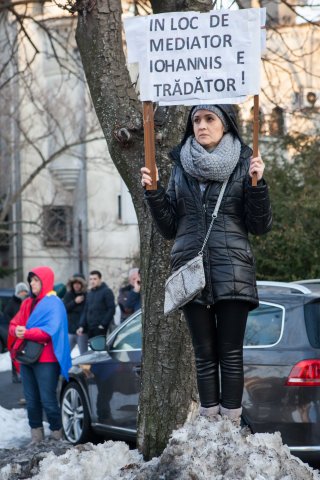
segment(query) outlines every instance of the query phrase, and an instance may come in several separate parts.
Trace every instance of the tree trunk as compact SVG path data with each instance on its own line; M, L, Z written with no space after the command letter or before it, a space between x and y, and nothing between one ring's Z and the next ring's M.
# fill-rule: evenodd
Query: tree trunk
M194 377L193 356L189 335L183 318L178 314L167 317L163 316L164 282L169 273L169 259L172 243L163 239L155 229L147 207L144 203L139 171L144 164L143 127L141 104L138 100L127 70L122 45L121 2L117 0L98 0L93 4L86 2L86 7L79 13L76 37L95 109L105 136L112 159L131 193L139 222L141 245L141 258L143 309L143 357L140 400L138 420L138 446L146 460L161 454L173 429L183 424L192 403L196 398ZM180 142L186 119L185 109L181 107L157 108L155 115L157 146L156 155L162 183L166 184L171 168L168 152L172 146ZM162 11L167 9L181 10L181 2L161 1ZM205 1L207 9L212 2ZM192 9L191 1L187 7Z

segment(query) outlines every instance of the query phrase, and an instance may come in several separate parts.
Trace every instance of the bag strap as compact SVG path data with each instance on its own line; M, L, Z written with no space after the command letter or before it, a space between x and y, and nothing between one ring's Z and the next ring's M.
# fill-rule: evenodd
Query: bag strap
M212 219L205 238L201 249L198 254L199 255L203 255L203 252L206 244L209 238L213 225L214 222L217 217L218 213L221 203L223 197L229 178L229 176L223 183L221 187L217 201L214 210L212 214Z

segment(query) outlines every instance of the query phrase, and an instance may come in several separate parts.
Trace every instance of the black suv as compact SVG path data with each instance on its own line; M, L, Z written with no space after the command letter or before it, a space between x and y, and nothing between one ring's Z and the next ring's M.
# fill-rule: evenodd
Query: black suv
M320 461L320 294L314 294L304 285L269 282L258 282L260 305L249 314L245 338L244 356L245 370L245 385L243 401L243 415L253 432L271 432L280 431L283 440L293 453L306 460ZM128 440L136 437L136 419L140 382L141 340L141 312L137 312L115 330L108 338L96 337L90 341L92 351L74 359L69 383L61 382L60 398L63 426L66 438L74 444L86 441L92 431L103 432L106 436Z

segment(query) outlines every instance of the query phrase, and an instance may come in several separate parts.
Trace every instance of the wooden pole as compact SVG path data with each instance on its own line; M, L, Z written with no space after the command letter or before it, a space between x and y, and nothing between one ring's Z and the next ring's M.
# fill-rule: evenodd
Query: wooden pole
M152 181L152 185L146 185L146 190L156 190L157 188L156 174L155 151L155 145L154 124L153 103L150 101L144 101L143 104L144 137L145 159L145 166L150 170L151 174Z
M254 111L253 132L253 156L254 158L258 156L259 152L258 148L259 134L259 95L254 95ZM252 178L252 186L257 186L257 174L254 174Z

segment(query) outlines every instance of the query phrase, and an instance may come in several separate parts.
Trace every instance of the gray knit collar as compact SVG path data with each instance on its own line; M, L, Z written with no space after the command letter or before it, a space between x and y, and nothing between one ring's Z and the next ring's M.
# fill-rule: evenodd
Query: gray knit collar
M230 176L234 169L240 157L241 145L240 140L230 133L226 133L212 152L209 152L198 143L193 135L189 136L181 150L180 158L184 170L193 177L202 182L211 181L215 181L222 182Z

